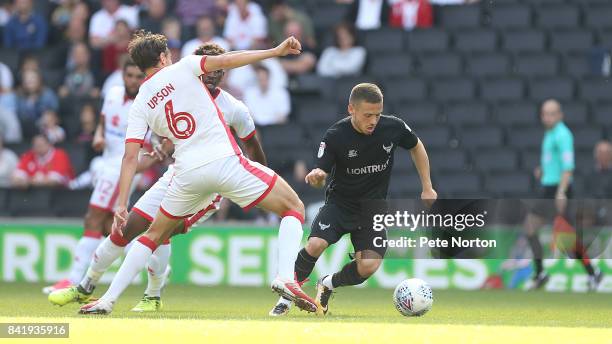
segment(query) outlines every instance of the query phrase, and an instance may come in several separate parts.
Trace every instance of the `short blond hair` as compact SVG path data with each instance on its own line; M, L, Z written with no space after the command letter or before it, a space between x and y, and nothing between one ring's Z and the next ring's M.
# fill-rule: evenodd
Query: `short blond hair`
M353 87L349 99L349 103L354 105L360 102L364 101L368 103L381 103L383 100L383 96L382 92L379 87L375 84L371 83L360 83Z

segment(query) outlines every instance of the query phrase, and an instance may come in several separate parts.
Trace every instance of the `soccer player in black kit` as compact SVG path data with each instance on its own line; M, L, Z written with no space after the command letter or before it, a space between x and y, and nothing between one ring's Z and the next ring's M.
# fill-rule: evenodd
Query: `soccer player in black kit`
M345 234L350 234L355 253L354 259L343 267L340 271L322 278L317 283L317 314L327 314L329 300L334 288L361 284L378 270L387 248L374 246L374 240L378 237L386 239L386 231L374 231L370 222L369 226L363 226L361 221L363 212L370 211L363 206L366 201L386 199L395 149L401 147L409 150L419 174L422 186L421 198L431 203L438 197L431 184L428 156L422 143L406 123L397 117L382 115L383 107L383 96L381 90L375 84L363 83L355 86L351 92L348 108L349 116L335 123L328 129L318 150L316 167L305 178L306 182L316 188L324 187L328 175L330 180L326 193L326 200L312 224L311 232L306 245L299 253L295 263L296 280L303 283L311 273L317 260L327 247L335 243ZM288 314L291 302L281 297L276 305L269 313L273 316Z

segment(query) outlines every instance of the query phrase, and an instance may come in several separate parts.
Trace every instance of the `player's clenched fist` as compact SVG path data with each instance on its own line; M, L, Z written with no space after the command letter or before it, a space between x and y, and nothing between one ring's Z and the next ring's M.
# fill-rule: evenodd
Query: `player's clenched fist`
M275 48L277 51L278 56L295 55L296 55L300 54L302 49L301 44L295 37L291 36L285 40Z
M318 168L316 168L306 175L305 180L306 183L316 188L320 188L324 186L327 175L327 173L322 170Z
M124 228L127 222L128 214L126 207L122 206L118 206L114 214L114 219L112 227L112 233L122 235L123 228Z

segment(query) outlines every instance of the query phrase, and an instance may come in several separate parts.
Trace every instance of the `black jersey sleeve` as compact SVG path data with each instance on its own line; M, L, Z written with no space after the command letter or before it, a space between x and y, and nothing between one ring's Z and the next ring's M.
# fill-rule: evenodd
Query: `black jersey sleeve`
M323 139L320 144L317 153L317 158L315 166L317 168L319 168L328 173L330 173L336 162L336 158L335 153L333 148L332 137L334 130L330 128L325 134Z
M413 148L417 145L418 141L418 137L412 129L400 118L396 118L397 120L398 132L399 130L398 139L398 146L409 150Z

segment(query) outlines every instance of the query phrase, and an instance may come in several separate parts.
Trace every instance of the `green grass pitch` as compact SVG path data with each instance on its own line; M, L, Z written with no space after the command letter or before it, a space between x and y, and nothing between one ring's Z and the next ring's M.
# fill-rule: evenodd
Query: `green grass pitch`
M142 296L143 286L132 286L122 295L111 315L88 317L77 315L78 305L72 304L62 307L52 306L41 292L42 284L2 283L0 290L0 321L27 319L35 321L68 321L76 329L72 332L78 337L78 329L82 329L82 335L93 330L87 328L97 322L105 325L108 333L129 333L133 328L128 324L148 324L154 331L160 327L152 325L161 320L175 332L186 335L209 334L211 339L227 336L238 340L264 338L281 329L324 331L332 340L345 339L367 328L375 329L374 339L391 335L399 338L406 330L415 335L429 335L424 340L438 343L455 337L479 339L476 328L484 337L487 332L498 342L527 338L544 334L548 340L559 335L557 342L571 341L573 335L582 343L597 342L605 337L612 343L612 296L606 294L526 292L518 291L462 291L434 290L434 302L432 310L423 317L409 318L401 316L392 306L392 290L349 288L338 289L331 301L331 315L320 317L293 308L288 316L281 318L270 318L267 314L277 299L277 295L264 288L235 288L190 286L170 284L161 296L165 306L161 312L150 314L139 314L128 311ZM102 284L94 294L101 295L108 286ZM210 331L187 333L201 326ZM224 334L221 329L228 324L234 329ZM187 323L192 324L187 332L180 326ZM310 286L305 288L308 293L314 294L314 288ZM168 324L177 319L175 327Z

